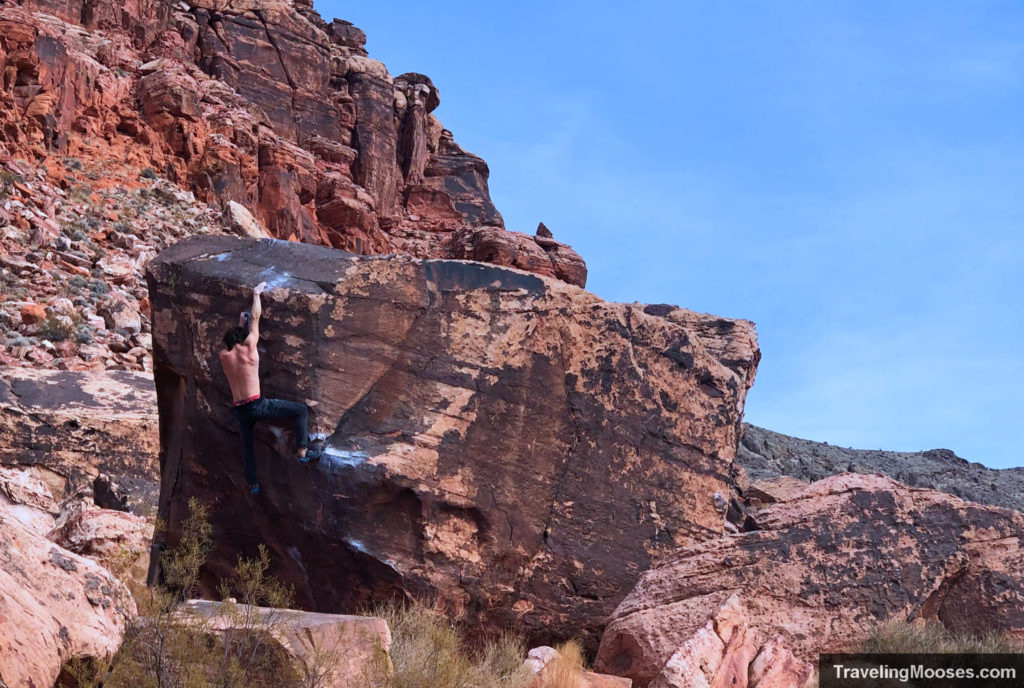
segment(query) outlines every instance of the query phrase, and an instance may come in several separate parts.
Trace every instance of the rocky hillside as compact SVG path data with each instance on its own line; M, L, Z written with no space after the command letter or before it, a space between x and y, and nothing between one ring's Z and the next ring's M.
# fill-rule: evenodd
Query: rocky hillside
M1024 468L994 469L961 458L948 449L936 449L920 452L900 452L850 449L788 436L745 423L736 456L737 460L752 481L768 480L781 476L788 476L807 482L813 482L835 474L847 472L866 474L881 473L909 486L926 487L958 496L970 501L1024 511Z
M233 202L250 209L272 236L326 245L360 253L405 253L422 257L469 258L512 265L583 285L586 266L572 250L548 237L503 233L503 221L488 195L486 162L458 146L433 113L440 103L439 91L427 76L410 72L393 78L383 63L367 56L364 32L344 21L325 22L306 0L199 0L189 3L166 0L22 0L4 5L0 33L0 65L5 75L1 138L8 154L39 160L55 154L115 158L132 170L150 169L193 190L199 199L225 209Z
M423 74L390 75L384 64L367 56L363 31L342 20L326 23L305 1L206 0L190 3L167 0L20 0L0 4L0 263L4 297L0 305L4 364L73 369L108 367L145 370L149 323L140 266L167 244L190 234L228 231L332 246L359 253L403 253L420 257L464 258L514 266L583 286L587 268L578 255L544 229L536 236L507 231L488 194L486 162L459 147L434 114L441 101L437 87Z

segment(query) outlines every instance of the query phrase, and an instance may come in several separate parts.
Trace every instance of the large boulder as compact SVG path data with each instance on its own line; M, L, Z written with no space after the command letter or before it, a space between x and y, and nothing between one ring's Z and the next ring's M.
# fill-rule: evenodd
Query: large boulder
M784 500L752 513L747 522L751 532L725 536L681 549L646 572L611 616L595 663L598 670L631 677L642 688L655 678L673 655L733 594L743 599L746 623L790 649L801 660L811 660L820 652L850 650L884 620L901 617L937 620L953 631L978 633L1000 629L1024 635L1024 548L1024 516L1018 512L971 503L937 491L909 487L879 475L840 474L817 482Z
M120 645L127 619L135 614L135 604L126 588L106 570L93 561L62 548L28 527L12 513L9 505L0 499L0 686L52 686L65 662L77 658L110 658Z
M557 280L479 263L394 257L365 258L310 245L218 237L189 239L163 252L150 265L149 279L154 318L154 359L162 442L160 515L175 534L193 497L209 504L217 545L207 561L205 583L211 590L242 553L252 556L260 542L273 551L277 576L294 585L300 606L321 611L351 610L369 598L425 593L494 627L521 621L540 642L581 635L594 642L605 618L655 559L682 546L715 537L722 532L730 467L746 394L759 356L753 325L664 306L610 303ZM228 386L217 357L221 335L249 305L254 284L267 280L260 344L263 394L307 402L313 430L327 433L326 452L318 466L301 465L290 456L287 433L278 440L268 426L258 428L256 454L263 493L253 498L246 487Z

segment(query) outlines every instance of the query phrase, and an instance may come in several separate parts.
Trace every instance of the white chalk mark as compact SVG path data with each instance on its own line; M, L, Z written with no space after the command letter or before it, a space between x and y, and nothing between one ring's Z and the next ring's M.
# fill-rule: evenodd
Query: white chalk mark
M275 289L287 286L294 278L287 272L278 270L272 267L268 267L260 272L260 281L266 282L266 289Z
M322 456L329 459L331 463L348 466L357 466L366 462L369 458L367 454L361 451L348 451L325 445Z

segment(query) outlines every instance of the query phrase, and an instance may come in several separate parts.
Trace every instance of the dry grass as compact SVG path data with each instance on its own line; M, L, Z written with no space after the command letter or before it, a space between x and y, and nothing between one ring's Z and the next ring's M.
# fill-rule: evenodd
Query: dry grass
M573 640L555 647L560 654L548 662L544 670L544 688L579 688L582 682L582 674L586 667L583 649L578 641Z
M857 648L859 652L872 653L1016 653L1024 650L1021 643L1001 632L991 631L980 636L964 633L952 633L937 622L891 620L879 626L870 637Z
M423 604L402 605L397 603L376 605L368 613L385 619L391 631L390 669L379 671L370 683L375 688L525 688L533 676L523 665L527 649L522 636L507 633L496 639L486 641L474 649L460 628L439 610Z

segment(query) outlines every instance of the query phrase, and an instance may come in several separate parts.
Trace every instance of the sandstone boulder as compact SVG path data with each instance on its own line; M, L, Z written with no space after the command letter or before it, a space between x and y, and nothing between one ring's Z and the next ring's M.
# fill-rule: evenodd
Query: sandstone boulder
M580 289L529 273L477 263L392 257L363 258L313 246L222 237L188 239L158 256L149 267L154 320L154 358L162 441L160 514L175 533L193 496L209 504L218 543L208 560L206 584L212 588L242 553L252 556L258 543L266 543L274 555L277 575L294 585L300 606L323 611L350 610L370 598L426 593L492 627L522 621L541 642L583 634L594 642L605 618L653 560L678 548L722 533L729 469L744 401L759 356L752 324L661 306L607 303ZM257 430L257 461L263 492L254 499L246 489L228 388L217 358L220 337L250 302L252 285L267 280L260 360L264 395L308 402L313 429L327 434L325 457L316 466L303 466L291 459L287 433L278 439L268 426Z
M47 536L50 540L71 551L104 562L120 561L126 566L149 552L151 543L152 524L142 517L126 512L99 508L79 499L65 504Z
M126 588L107 571L92 561L62 548L29 529L11 515L8 507L0 501L0 686L52 686L65 662L74 658L110 658L120 645L127 618L135 614L135 604Z
M1024 516L1013 511L967 502L940 492L906 486L879 475L840 474L809 485L804 490L754 513L747 526L753 530L684 548L652 567L610 617L595 664L598 670L632 677L641 688L653 680L677 650L734 594L742 598L748 624L792 650L797 659L810 660L819 652L850 650L878 624L894 617L936 619L952 630L978 633L1000 629L1024 635L1024 582L1019 575L1024 563Z
M651 688L709 688L713 686L745 686L749 688L802 688L812 674L814 667L812 663L796 659L788 648L776 637L766 640L759 630L748 625L739 597L734 594L673 653L655 679L649 684Z
M19 469L0 466L0 502L8 516L21 522L23 526L36 533L44 535L51 530L60 511L59 507L46 483L38 477L38 472L31 469Z
M366 688L380 674L382 657L391 647L391 636L386 621L382 618L305 612L295 610L247 606L233 603L222 603L191 599L181 607L178 613L202 619L204 628L215 635L241 634L253 632L267 632L298 672L309 684L325 688Z

